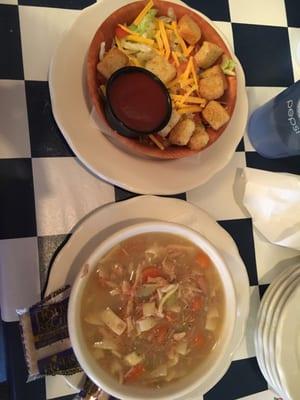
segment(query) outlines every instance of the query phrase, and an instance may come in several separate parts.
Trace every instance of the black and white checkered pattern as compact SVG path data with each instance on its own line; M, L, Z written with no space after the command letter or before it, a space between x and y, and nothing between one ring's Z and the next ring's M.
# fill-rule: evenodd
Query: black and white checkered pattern
M70 230L81 218L94 209L104 204L129 198L133 194L99 180L79 164L60 132L52 116L47 77L49 63L53 51L63 33L72 23L81 9L95 2L91 0L0 0L0 189L0 297L7 348L8 376L12 399L40 400L53 398L73 399L73 393L60 378L40 380L25 385L26 375L16 318L5 311L5 292L17 292L23 284L31 287L26 306L38 298L45 281L49 264L68 238ZM275 396L268 388L255 359L253 340L253 329L260 299L275 273L273 267L280 261L296 255L294 251L269 244L253 227L251 218L236 200L234 184L240 169L246 166L267 170L300 174L300 157L277 160L267 160L257 154L245 136L227 167L203 186L177 196L201 207L216 219L232 236L237 244L248 271L251 287L251 308L246 337L226 375L210 392L204 395L204 400L232 400L236 399L259 400L273 400ZM231 43L244 68L251 113L255 108L300 78L300 65L296 58L297 47L300 42L300 3L296 0L186 0L187 4L199 10L215 21ZM18 282L10 278L12 269L20 278Z

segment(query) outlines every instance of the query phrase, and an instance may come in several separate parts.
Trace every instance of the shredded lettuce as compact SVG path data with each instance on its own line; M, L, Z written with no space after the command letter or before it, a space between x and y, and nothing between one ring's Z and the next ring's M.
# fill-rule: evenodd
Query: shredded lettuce
M148 61L152 59L154 57L155 53L154 51L145 52L139 51L140 52L136 53L136 57L140 64L144 65Z
M150 9L139 24L138 25L130 24L129 29L142 35L148 38L149 38L153 37L155 29L155 26L154 19L157 13L157 9Z
M176 21L176 15L174 10L171 6L170 8L169 6L167 14L169 18L170 18L175 21Z
M172 18L164 16L160 16L162 17L159 17L159 19L168 24L171 24L173 20L172 19Z
M235 70L235 65L234 61L226 56L222 59L221 67L225 75L235 76L236 75Z
M127 50L129 50L133 52L139 52L152 53L152 48L149 46L145 44L141 43L137 43L129 41L125 37L121 42L123 48Z
M104 57L105 53L105 42L101 42L100 46L99 55L99 61L102 61Z

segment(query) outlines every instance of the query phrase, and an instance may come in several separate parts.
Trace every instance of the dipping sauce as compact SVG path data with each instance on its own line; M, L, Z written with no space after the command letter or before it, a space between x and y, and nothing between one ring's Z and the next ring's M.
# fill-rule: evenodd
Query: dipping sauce
M148 71L140 71L134 70L121 73L113 79L109 86L108 97L111 108L116 117L129 128L135 131L149 133L154 132L166 119L168 115L169 105L169 97L161 82L153 77Z

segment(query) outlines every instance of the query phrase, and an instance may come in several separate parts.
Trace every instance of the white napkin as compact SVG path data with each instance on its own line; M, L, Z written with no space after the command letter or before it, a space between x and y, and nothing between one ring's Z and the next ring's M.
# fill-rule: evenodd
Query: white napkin
M275 173L249 168L244 169L245 188L243 202L252 217L255 227L271 242L283 246L295 249L300 250L300 177L296 175L284 173Z

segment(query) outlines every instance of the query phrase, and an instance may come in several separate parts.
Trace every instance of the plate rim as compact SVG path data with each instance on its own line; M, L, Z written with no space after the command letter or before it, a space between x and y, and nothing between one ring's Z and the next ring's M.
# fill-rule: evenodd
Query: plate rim
M298 264L297 263L290 266L279 274L275 280L271 283L261 301L257 317L256 327L254 335L255 350L257 359L260 367L265 377L269 383L278 394L282 394L282 388L278 386L276 382L275 383L273 377L267 365L267 354L265 353L264 338L266 334L266 329L270 328L266 326L266 316L272 306L272 312L270 318L270 326L272 321L275 308L274 307L279 304L281 299L279 295L284 290L286 281L294 277L294 274L297 273L297 268ZM296 278L300 278L299 274ZM274 301L274 295L275 297L275 304Z
M286 378L286 374L285 374L280 366L280 361L284 348L280 342L279 343L278 349L275 355L275 359L278 372L280 379L283 383L283 387L284 391L288 397L292 399L294 394L289 382ZM275 346L277 346L277 339L279 334L282 334L283 327L282 326L286 320L286 315L283 314L289 302L293 296L297 291L297 296L300 297L300 277L298 277L297 283L291 291L287 297L285 302L283 305L280 316L279 315L277 329L276 331Z
M264 332L266 344L267 366L272 377L274 382L278 388L281 388L281 393L284 393L284 389L278 372L276 360L276 347L272 347L275 344L274 339L276 338L279 319L287 300L293 291L300 281L300 270L296 277L293 277L294 280L288 284L285 282L286 284L280 292L281 296L278 302L276 302L276 306L272 313L271 321L268 327L266 327Z

